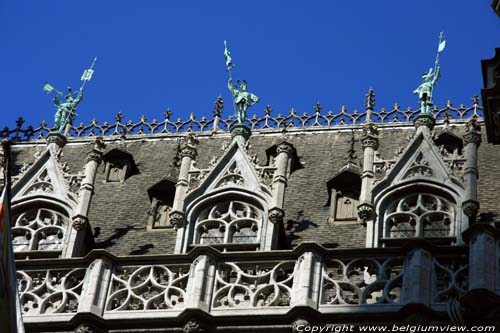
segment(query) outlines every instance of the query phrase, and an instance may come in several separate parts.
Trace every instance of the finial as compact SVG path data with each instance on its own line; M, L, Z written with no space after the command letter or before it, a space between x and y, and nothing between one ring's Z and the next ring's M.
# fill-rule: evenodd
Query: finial
M366 109L368 109L373 110L373 109L375 105L375 93L372 87L371 86L367 94L366 95L365 105Z
M314 108L316 113L319 114L322 108L323 108L319 101L318 101L315 106Z
M223 100L222 96L218 96L214 106L214 112L213 110L214 117L220 117L223 111Z
M120 123L124 116L123 115L121 112L121 111L117 113L115 117L116 122L119 123Z
M164 113L165 119L169 120L173 113L170 108L167 108L165 112Z
M371 123L372 119L372 112L374 108L375 104L375 93L372 87L371 86L367 94L366 95L365 105L366 111L366 123Z
M272 111L272 107L269 105L267 105L265 109L264 110L264 111L266 115L266 116L270 116L270 115Z

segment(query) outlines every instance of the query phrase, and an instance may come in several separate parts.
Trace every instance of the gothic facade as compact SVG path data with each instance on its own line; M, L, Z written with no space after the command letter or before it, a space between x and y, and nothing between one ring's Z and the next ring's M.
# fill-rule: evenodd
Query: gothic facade
M391 110L375 110L374 91L368 92L363 111L324 112L318 103L311 114L274 115L268 106L263 117L252 117L239 126L232 117L222 119L222 99L218 98L212 119L172 120L168 111L163 121L123 122L123 115L117 115L115 123L74 126L66 137L45 126L24 128L19 120L17 129L0 131L13 141L14 183L12 190L13 234L20 297L26 329L33 332L299 332L308 325L421 323L448 324L498 324L500 289L500 229L497 221L500 157L497 147L486 143L483 110L476 96L471 105L454 107L451 102L428 115L395 105Z

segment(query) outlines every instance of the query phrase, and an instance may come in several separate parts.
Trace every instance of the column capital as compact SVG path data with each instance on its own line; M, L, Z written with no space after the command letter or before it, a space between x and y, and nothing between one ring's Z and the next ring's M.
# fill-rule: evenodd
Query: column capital
M434 128L436 122L434 116L431 114L425 114L421 113L415 118L414 123L414 125L417 129L422 126L428 127L430 131L431 130Z
M88 223L88 217L84 216L85 215L77 214L79 215L75 215L72 219L72 227L77 231L84 231Z
M63 148L66 145L67 141L67 137L57 132L53 132L49 133L46 139L49 145L50 144L55 143L59 148Z
M274 224L282 222L285 215L284 210L278 207L274 207L270 209L268 213L269 221L273 223Z
M176 229L177 229L184 226L185 220L185 215L183 212L174 210L169 214L170 220L170 224Z

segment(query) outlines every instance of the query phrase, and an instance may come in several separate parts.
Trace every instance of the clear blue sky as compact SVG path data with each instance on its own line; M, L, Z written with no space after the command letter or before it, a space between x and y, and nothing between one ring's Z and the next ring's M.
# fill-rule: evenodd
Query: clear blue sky
M443 75L435 91L435 103L442 105L448 100L469 105L471 97L480 93L482 85L480 60L493 57L495 47L500 47L500 20L490 8L490 1L467 0L302 1L49 1L2 0L0 4L0 62L2 67L0 85L1 115L0 127L13 127L18 116L23 116L28 124L37 125L45 118L51 125L55 111L50 97L41 91L45 80L62 90L70 84L76 91L82 71L89 66L94 56L98 57L93 80L87 85L84 101L79 105L77 122L87 122L94 117L101 121L113 121L113 116L120 110L127 119L138 120L143 113L148 119L161 119L165 108L170 107L176 117L185 117L192 112L198 116L211 116L215 99L220 93L225 101L225 116L232 112L223 55L223 40L227 38L235 65L234 77L248 80L250 90L262 99L249 113L260 113L268 103L276 113L287 113L292 106L299 112L311 112L317 100L323 104L325 112L330 109L336 111L344 104L350 110L363 108L364 95L371 85L376 91L377 107L390 108L394 102L417 108L417 97L411 93L419 85L421 73L433 65L439 31L445 31L447 46L441 58Z

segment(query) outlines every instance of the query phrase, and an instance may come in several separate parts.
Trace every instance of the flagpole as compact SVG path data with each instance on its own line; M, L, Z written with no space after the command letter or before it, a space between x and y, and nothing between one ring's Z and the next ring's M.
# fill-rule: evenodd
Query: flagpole
M9 236L12 235L12 226L9 222L12 215L11 207L12 197L12 167L10 162L11 148L12 142L4 138L1 143L3 151L4 175L4 180L5 194L7 203L5 221L7 221L6 229L4 231L9 235L7 244L8 252L2 254L5 256L10 254L12 257L7 257L8 263L7 263L14 271L7 275L7 288L8 310L11 313L8 313L9 319L15 319L13 320L9 320L9 329L11 333L24 333L24 324L22 319L22 315L19 302L19 292L17 287L17 283L14 253L12 245L12 238ZM9 291L14 291L14 295L8 292Z
M440 51L439 49L441 45L443 37L443 32L441 32L439 36L438 47L438 48L436 56L435 63L434 73L436 73L437 69L437 66L439 62L439 57Z
M97 57L95 57L91 65L90 70L93 70L93 68L95 64ZM88 80L83 80L82 86L80 87L80 91L82 91L85 85Z

